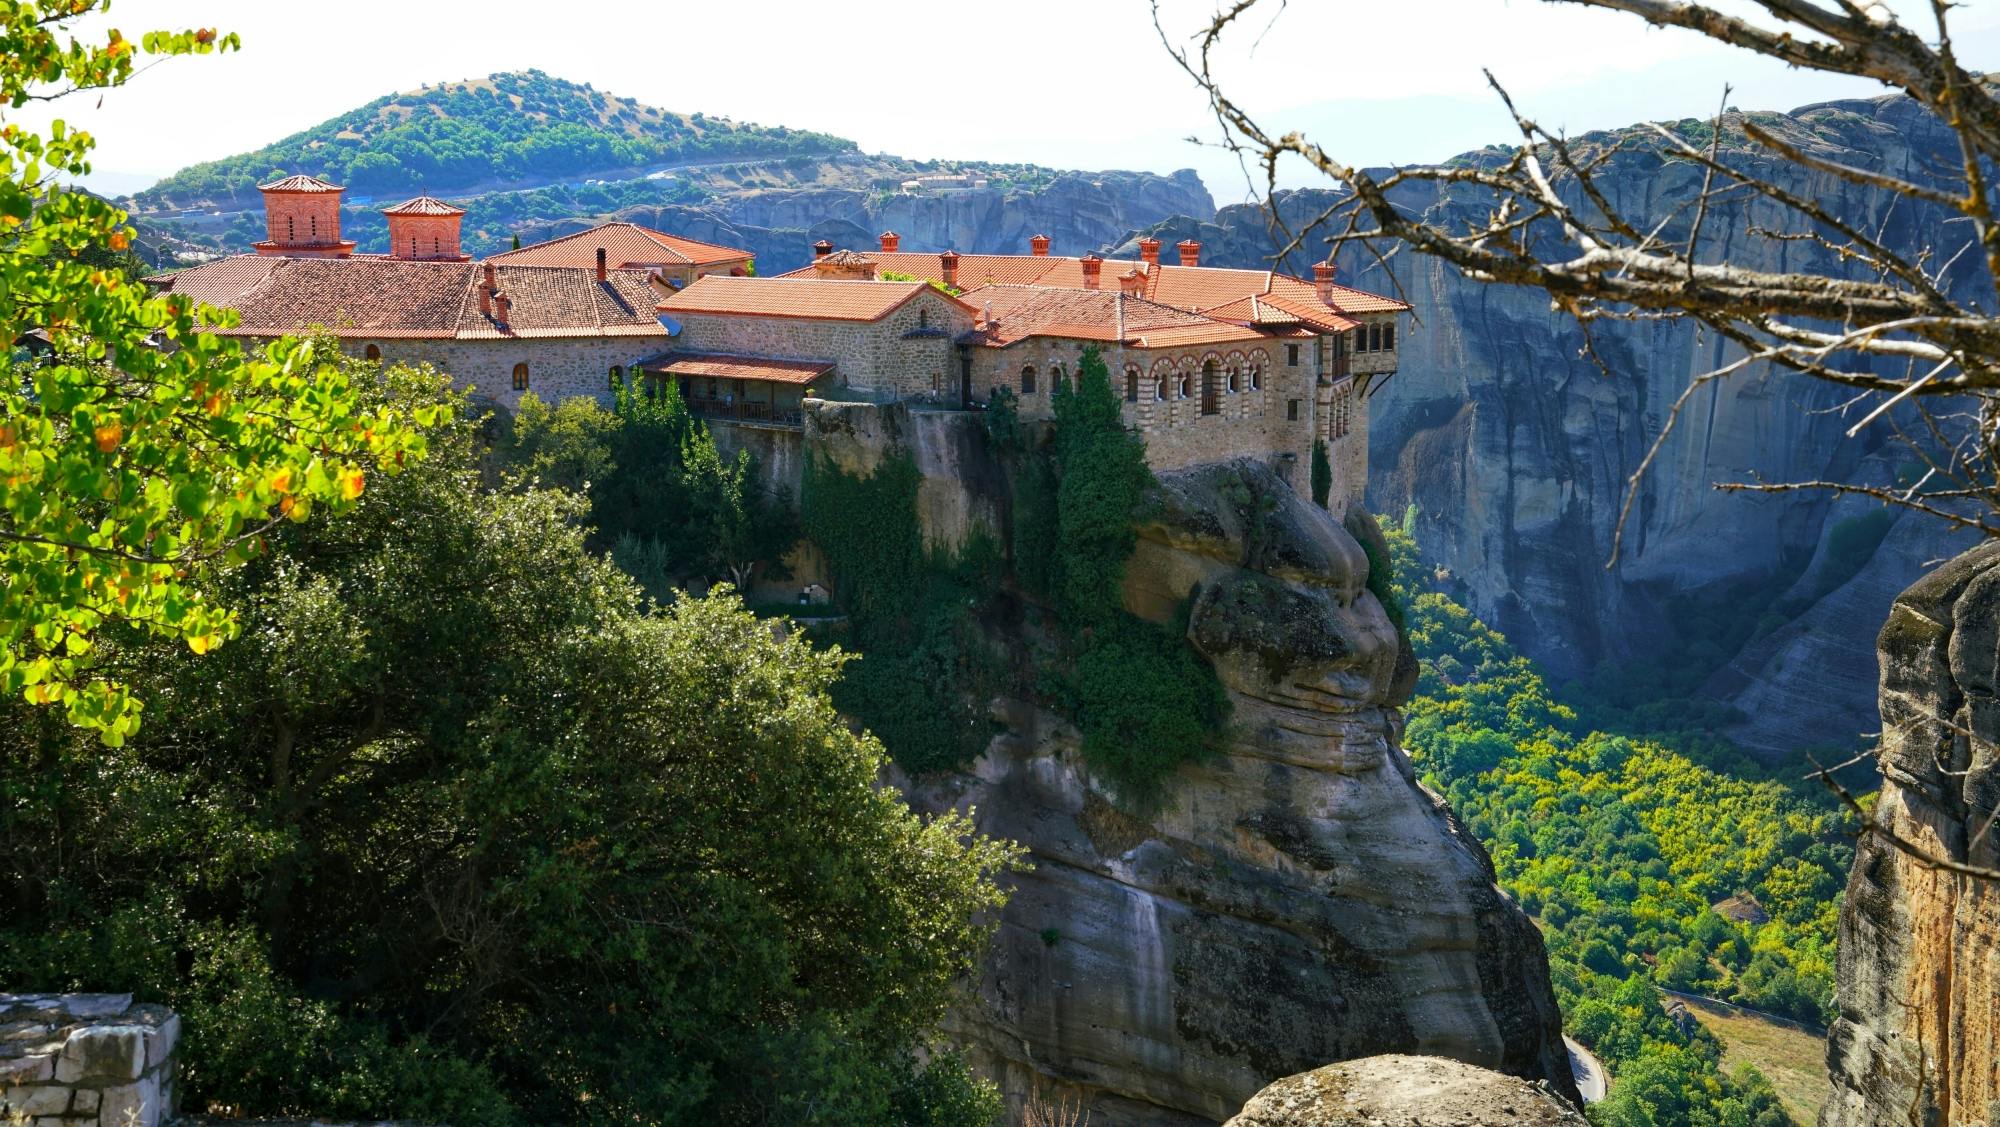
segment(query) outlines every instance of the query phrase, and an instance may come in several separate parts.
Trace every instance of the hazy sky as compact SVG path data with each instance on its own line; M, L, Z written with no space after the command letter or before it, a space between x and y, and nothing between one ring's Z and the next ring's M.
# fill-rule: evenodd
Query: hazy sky
M100 138L93 187L128 192L184 165L258 147L393 91L504 70L535 68L668 109L825 130L901 156L1003 159L1079 168L1199 169L1220 203L1243 196L1244 183L1223 154L1187 143L1188 134L1214 135L1201 98L1164 52L1145 0L600 0L592 4L542 0L118 0L106 21L131 35L158 26L212 26L240 33L245 49L230 56L167 61L101 99L58 102L54 111ZM1727 82L1738 107L1784 109L1812 101L1879 92L1868 85L1790 70L1622 15L1529 0L1293 0L1273 24L1241 31L1228 58L1232 94L1271 124L1304 130L1350 164L1432 161L1511 134L1479 71L1490 67L1532 117L1573 131L1712 113ZM2000 68L2000 0L1976 0L1960 14L1959 44L1970 65ZM1169 28L1190 34L1214 0L1162 0ZM31 106L24 119L51 116Z

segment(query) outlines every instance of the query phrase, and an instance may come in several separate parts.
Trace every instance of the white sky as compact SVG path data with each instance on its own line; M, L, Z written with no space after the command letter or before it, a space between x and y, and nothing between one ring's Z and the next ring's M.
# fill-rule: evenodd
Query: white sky
M1214 135L1202 100L1156 38L1146 0L600 0L589 4L520 0L119 0L107 21L131 37L156 26L212 26L241 33L244 49L235 55L167 61L102 99L57 102L54 112L99 137L94 187L127 192L187 164L253 149L397 89L530 67L668 109L829 131L900 156L1020 160L1073 168L1199 169L1220 204L1243 196L1243 180L1222 154L1187 143L1188 134ZM1790 70L1676 31L1653 31L1632 17L1533 0L1292 0L1268 31L1246 26L1228 57L1231 94L1271 124L1304 130L1351 164L1433 161L1511 134L1479 71L1489 66L1531 117L1573 131L1713 113L1726 82L1741 108L1784 109L1821 99L1879 93L1868 85ZM1960 12L1957 39L1969 66L2000 68L2000 0L1974 0ZM1214 0L1161 0L1170 27L1191 34ZM52 115L32 106L15 115L28 122Z

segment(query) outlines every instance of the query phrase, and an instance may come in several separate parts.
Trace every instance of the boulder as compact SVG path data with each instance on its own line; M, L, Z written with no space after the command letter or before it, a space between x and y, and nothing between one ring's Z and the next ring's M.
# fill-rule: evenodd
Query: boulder
M1588 1127L1584 1117L1544 1085L1443 1058L1390 1054L1335 1064L1281 1079L1255 1095L1224 1127Z

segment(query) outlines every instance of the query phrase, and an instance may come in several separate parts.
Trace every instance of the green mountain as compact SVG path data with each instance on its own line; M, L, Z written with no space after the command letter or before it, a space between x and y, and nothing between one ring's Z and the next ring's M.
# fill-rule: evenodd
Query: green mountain
M355 196L417 192L450 193L484 186L567 180L658 164L712 160L825 155L856 150L855 142L831 135L664 111L531 70L500 74L388 96L254 152L188 167L133 197L140 211L255 203L255 184L287 174L307 173L345 184Z

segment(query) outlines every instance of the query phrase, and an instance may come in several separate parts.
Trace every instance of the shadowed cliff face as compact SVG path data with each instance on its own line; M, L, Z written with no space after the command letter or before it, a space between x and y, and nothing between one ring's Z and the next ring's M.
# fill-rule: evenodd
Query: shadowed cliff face
M1874 729L1870 630L1927 563L1962 549L1935 522L1902 521L1881 541L1885 549L1836 569L1817 570L1836 526L1856 513L1818 492L1769 497L1714 492L1716 481L1892 480L1908 456L1884 447L1890 429L1880 424L1850 440L1838 390L1784 374L1745 374L1692 399L1636 500L1618 565L1605 568L1626 485L1690 380L1732 356L1715 336L1669 322L1601 323L1593 335L1609 377L1583 353L1583 334L1540 293L1470 281L1435 260L1404 254L1394 258L1394 279L1360 247L1339 254L1342 280L1381 292L1402 292L1417 309L1402 342L1401 371L1372 397L1370 508L1399 516L1414 502L1423 553L1463 582L1457 597L1561 678L1588 676L1602 661L1647 660L1676 639L1672 595L1717 607L1732 584L1759 585L1796 605L1740 651L1705 660L1716 672L1703 695L1739 706L1748 718L1730 735L1755 750L1781 757L1802 743L1848 741ZM1823 157L1921 180L1956 161L1954 141L1906 98L1831 103L1785 115L1758 115L1764 126ZM1965 235L1934 211L1746 152L1728 154L1910 254L1927 244L1948 260ZM1665 219L1664 238L1684 240L1701 170L1635 150L1612 157L1599 181L1615 204L1645 228ZM1839 269L1829 252L1805 243L1748 239L1751 226L1796 230L1776 209L1740 196L1711 211L1707 231L1727 241L1714 250L1755 269ZM1276 244L1263 208L1228 207L1207 223L1183 218L1155 229L1163 239L1202 238L1204 263L1267 266ZM1419 186L1397 202L1453 229L1486 221L1486 204L1463 188L1452 194ZM1295 229L1339 200L1334 191L1285 193L1277 210ZM1973 254L1964 257L1945 282L1961 294L1981 283ZM1283 264L1298 274L1326 250L1314 240ZM1470 164L1502 159L1490 149L1456 158ZM1620 137L1596 133L1580 140L1588 148ZM1745 605L1740 612L1755 621L1773 608Z
M1947 1127L2000 1121L2000 884L1932 868L1871 836L1858 847L1840 924L1838 1012L1828 1047L1835 1092L1821 1116L1821 1127L1861 1127L1910 1122ZM1875 815L1898 835L1936 857L1990 869L2000 868L2000 842L1987 827L2000 799L2000 544L1988 544L1955 558L1900 596L1880 636L1882 740L1877 759L1884 780Z
M1098 1126L1219 1123L1270 1080L1340 1060L1395 1051L1441 1055L1551 1082L1574 1096L1539 933L1497 889L1488 857L1437 797L1420 786L1400 745L1400 703L1414 684L1415 662L1366 584L1368 560L1356 538L1258 464L1240 463L1164 475L1159 518L1144 527L1127 575L1127 606L1162 621L1192 597L1188 636L1214 663L1235 709L1219 758L1175 775L1163 810L1134 814L1089 773L1065 724L1016 701L995 703L1004 728L970 774L911 789L918 807L974 807L982 828L1026 843L1036 868L1019 878L973 1005L956 1016L950 1033L1017 1100L1039 1084L1082 1092Z

